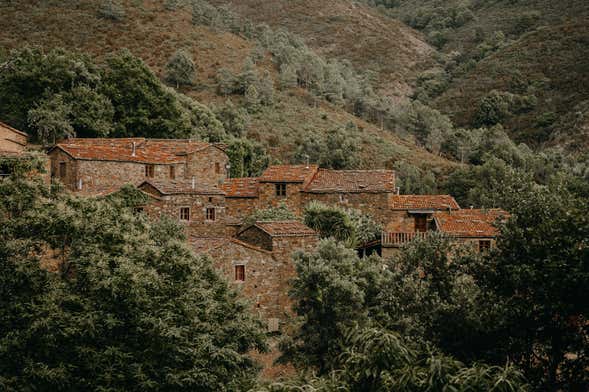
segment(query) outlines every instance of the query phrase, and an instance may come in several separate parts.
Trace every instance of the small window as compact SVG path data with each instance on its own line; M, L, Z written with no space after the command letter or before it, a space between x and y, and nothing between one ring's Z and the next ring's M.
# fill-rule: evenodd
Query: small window
M61 178L65 178L67 175L67 163L65 162L60 162L59 165L59 177Z
M169 176L170 174L170 179L175 179L176 177L176 167L174 166L170 166L170 171Z
M190 208L186 207L182 207L184 208L180 208L180 220L183 221L189 221L190 219Z
M206 211L206 220L209 221L215 221L216 219L216 212L215 208L207 208Z
M212 203L213 201L213 197L209 197L208 200L209 203Z
M491 246L491 241L489 240L480 240L479 243L479 252L486 252L490 250Z
M221 170L220 163L216 162L215 165L215 172L216 174L220 174L221 172Z
M277 183L276 185L275 183L276 196L281 197L285 197L287 194L287 187L285 183Z
M145 165L145 176L149 178L153 178L154 177L155 169L154 165Z
M241 281L241 282L245 281L245 266L243 265L236 265L235 268L235 280L237 281Z

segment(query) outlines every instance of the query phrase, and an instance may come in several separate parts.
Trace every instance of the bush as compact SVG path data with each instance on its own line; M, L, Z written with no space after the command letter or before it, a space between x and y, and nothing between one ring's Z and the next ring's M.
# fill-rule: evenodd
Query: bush
M98 13L101 18L107 19L119 22L125 19L125 9L119 1L115 0L103 0L99 8Z

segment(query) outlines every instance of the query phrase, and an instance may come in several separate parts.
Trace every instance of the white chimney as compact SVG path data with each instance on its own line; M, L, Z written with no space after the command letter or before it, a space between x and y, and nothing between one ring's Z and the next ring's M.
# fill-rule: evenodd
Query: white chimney
M78 190L82 190L83 186L83 181L84 180L80 179L79 178L77 186Z
M136 155L136 142L132 142L132 152L131 156L135 157Z
M195 189L196 187L196 179L193 175L192 179L192 183L191 186L192 184L192 189Z

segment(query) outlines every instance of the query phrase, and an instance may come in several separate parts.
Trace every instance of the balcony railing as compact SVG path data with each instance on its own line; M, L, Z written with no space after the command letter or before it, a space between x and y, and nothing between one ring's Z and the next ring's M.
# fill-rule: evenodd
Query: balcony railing
M422 239L426 238L432 233L428 232L382 232L381 242L382 246L400 246L412 241L416 239Z

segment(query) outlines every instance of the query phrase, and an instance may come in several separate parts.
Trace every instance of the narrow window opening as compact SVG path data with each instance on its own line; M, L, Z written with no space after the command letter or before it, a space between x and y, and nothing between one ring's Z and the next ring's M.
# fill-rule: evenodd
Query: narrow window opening
M490 250L491 246L491 241L489 240L480 240L479 243L479 252L486 252Z
M237 281L241 281L241 282L245 281L245 265L236 265L235 268L235 280Z
M206 211L206 220L209 221L215 221L216 219L216 212L215 208L207 208Z
M216 162L215 165L215 172L216 174L220 174L221 170L220 163Z
M174 166L170 166L170 179L175 179L176 177L176 167Z
M154 165L148 164L149 165L145 165L145 176L149 178L153 178L155 173L155 169Z
M65 178L67 174L67 163L65 162L60 162L59 165L59 177L61 178Z

